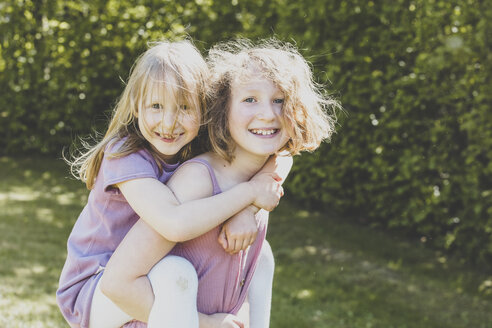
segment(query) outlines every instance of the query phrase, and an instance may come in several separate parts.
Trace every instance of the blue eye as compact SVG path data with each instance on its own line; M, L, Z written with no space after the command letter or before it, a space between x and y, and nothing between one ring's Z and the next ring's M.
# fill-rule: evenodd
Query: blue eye
M162 109L163 107L162 105L158 103L155 103L151 105L151 108L154 109Z
M252 103L256 102L256 99L252 97L249 97L243 100L243 101L248 103Z
M276 99L275 98L273 102L277 104L282 104L284 101L284 99L280 98Z

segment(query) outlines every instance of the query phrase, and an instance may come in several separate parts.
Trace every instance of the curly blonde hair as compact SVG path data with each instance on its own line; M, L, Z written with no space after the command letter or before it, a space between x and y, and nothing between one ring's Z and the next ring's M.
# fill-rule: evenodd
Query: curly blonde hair
M189 40L172 42L164 41L150 43L150 48L139 57L132 68L126 86L115 107L107 130L103 138L94 147L83 141L84 150L73 156L73 160L68 160L73 175L86 183L88 190L93 188L106 149L108 144L126 138L120 148L107 156L115 158L122 157L144 148L148 150L156 160L160 170L163 170L158 155L148 144L138 127L138 113L145 106L144 102L153 92L157 93L156 97L163 98L166 93L172 95L174 99L187 103L191 108L187 113L191 110L199 123L203 118L205 113L207 89L207 83L209 76L209 71L206 63L201 54ZM191 143L181 149L177 156L177 160L187 160L192 154Z
M290 139L281 150L286 150L292 155L296 155L303 151L312 151L319 147L320 143L324 140L329 140L334 131L336 119L335 112L340 106L336 100L322 93L322 86L314 81L312 71L309 64L291 43L283 43L275 39L262 40L256 44L246 39L241 39L218 44L211 48L207 60L212 74L210 87L209 102L207 108L207 117L209 141L209 148L227 160L232 162L235 144L231 137L228 127L229 106L233 84L248 81L258 70L266 78L270 80L281 90L285 97L282 110L284 126L287 130Z

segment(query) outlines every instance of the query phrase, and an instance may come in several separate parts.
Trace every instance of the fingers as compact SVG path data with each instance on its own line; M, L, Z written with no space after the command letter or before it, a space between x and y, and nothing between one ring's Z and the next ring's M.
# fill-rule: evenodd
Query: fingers
M243 328L245 327L243 322L238 319L236 319L232 321L238 326L236 327Z
M256 230L251 236L251 238L249 244L250 245L254 243L258 235L258 230Z
M242 320L240 319L235 315L227 313L217 313L206 316L206 318L211 321L207 321L207 327L209 326L213 327L230 328L244 328L246 327Z
M271 173L271 175L274 180L279 182L283 180L282 179L277 173Z
M243 245L243 249L245 249L254 243L257 237L258 233L258 231L255 231L255 232L251 234L246 246Z
M238 253L241 250L245 250L249 247L250 243L250 238L245 238L237 251Z
M225 230L222 228L221 232L219 233L218 240L219 244L223 247L225 251L228 251L228 246L229 248L228 242L226 236Z
M235 254L236 253L235 248L236 250L237 241L238 240L234 238L231 240L229 240L229 245L227 246L229 246L227 251L231 254Z
M230 238L227 242L226 240L227 246L226 248L221 242L226 252L232 255L237 253L242 250L246 250L251 244L253 244L256 239L257 235L257 232L255 232L246 237L242 238Z

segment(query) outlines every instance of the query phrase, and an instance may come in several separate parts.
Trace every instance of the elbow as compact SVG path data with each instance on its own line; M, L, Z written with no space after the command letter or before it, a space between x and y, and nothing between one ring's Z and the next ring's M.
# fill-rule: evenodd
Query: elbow
M185 241L192 238L187 237L185 230L183 227L183 220L171 219L174 217L180 217L179 213L169 213L163 217L161 216L150 219L149 217L141 217L147 224L151 228L160 235L160 236L168 241L176 243Z
M183 242L189 239L185 234L183 230L177 227L173 227L172 229L161 229L163 230L158 232L166 239L171 242L177 243L179 242Z
M284 155L277 156L275 162L275 170L282 179L282 183L283 183L289 174L293 165L293 158L292 156L287 154L282 154Z
M162 226L157 230L160 235L169 241L174 243L183 242L188 240L194 237L190 232L190 227L185 225L182 220L173 220Z
M293 157L291 156L286 156L281 160L283 160L283 164L282 162L283 167L282 169L284 172L284 179L287 177L291 170L293 165Z
M291 168L292 168L293 164L294 161L292 156L287 156L287 165L289 172Z
M161 215L153 217L151 216L142 216L141 219L152 229L163 238L168 241L176 243L185 241L196 237L190 232L191 226L185 222L190 222L190 215L186 213L186 209L184 212L179 210L168 209L165 215Z

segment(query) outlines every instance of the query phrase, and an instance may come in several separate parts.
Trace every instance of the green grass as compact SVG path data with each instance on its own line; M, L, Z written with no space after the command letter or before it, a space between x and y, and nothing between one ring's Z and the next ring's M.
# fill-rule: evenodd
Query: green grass
M67 167L61 160L31 159L16 160L8 158L0 158L0 229L1 233L0 250L0 327L67 327L57 307L54 295L66 254L66 240L73 224L86 198L86 193L81 183L69 178Z
M305 211L285 200L271 216L268 238L272 246L276 259L276 272L273 297L272 328L332 327L337 328L397 327L401 328L426 327L492 327L492 295L490 286L492 278L479 270L467 267L426 248L418 241L402 240L389 234L350 224L335 216ZM65 256L66 240L73 224L86 200L87 193L83 184L69 177L67 168L61 160L0 158L0 327L67 327L57 308L54 295Z
M401 240L394 236L364 227L351 225L338 218L317 213L313 213L282 205L271 219L268 238L275 254L277 267L274 283L274 300L272 318L273 327L397 327L401 328L426 327L492 327L492 298L489 290L478 291L491 278L475 269L467 268L440 254L424 248L419 242Z

